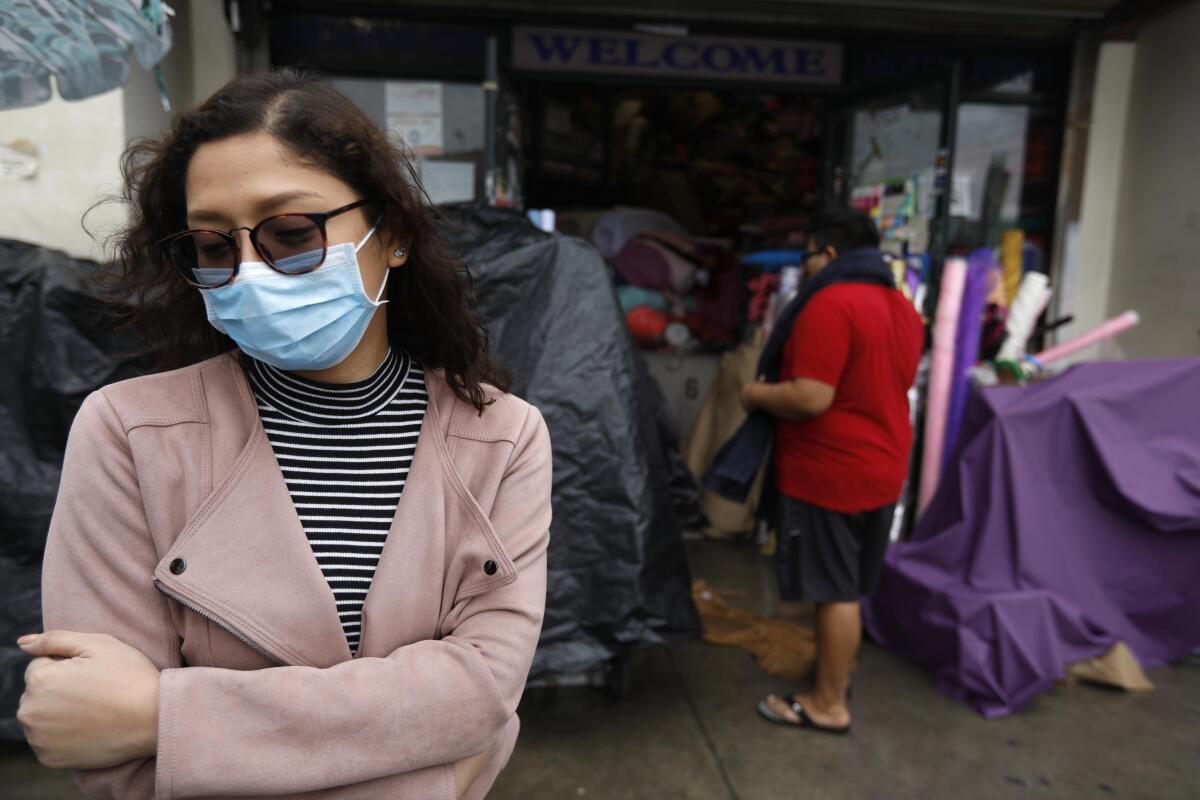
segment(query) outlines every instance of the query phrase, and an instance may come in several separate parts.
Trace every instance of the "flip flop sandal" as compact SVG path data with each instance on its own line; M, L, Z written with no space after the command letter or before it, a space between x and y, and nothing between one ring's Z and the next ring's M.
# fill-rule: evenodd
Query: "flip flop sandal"
M822 725L812 720L807 714L801 705L792 698L786 698L785 701L790 701L791 709L796 715L799 721L794 721L775 712L769 705L769 698L758 702L757 708L758 713L769 721L778 724L806 729L825 734L842 736L850 733L852 726L836 727Z
M848 704L853 698L853 686L848 684L845 695ZM789 705L798 703L796 698L800 695L797 693L790 696L791 697L781 698L789 703Z

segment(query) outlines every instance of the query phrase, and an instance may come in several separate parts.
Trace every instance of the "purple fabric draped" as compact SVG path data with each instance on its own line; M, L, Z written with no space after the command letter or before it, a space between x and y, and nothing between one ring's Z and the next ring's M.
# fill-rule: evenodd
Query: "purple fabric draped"
M1200 358L1083 364L1037 386L988 388L971 396L963 422L962 445L912 538L889 549L879 589L864 606L866 628L873 639L930 672L942 692L968 702L987 718L1014 713L1064 675L1068 664L1101 654L1117 641L1125 641L1145 667L1182 659L1200 644L1200 413Z
M940 475L944 476L956 450L963 417L970 390L969 370L978 362L982 329L982 318L986 303L995 281L1001 279L1000 268L989 249L980 247L969 256L955 340L954 369L951 379L951 394L946 419Z

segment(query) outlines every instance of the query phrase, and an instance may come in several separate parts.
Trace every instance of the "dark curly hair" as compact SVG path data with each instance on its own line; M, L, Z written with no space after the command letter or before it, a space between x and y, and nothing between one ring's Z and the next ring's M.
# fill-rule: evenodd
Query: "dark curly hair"
M874 223L866 213L857 209L839 209L825 210L815 216L808 227L808 234L819 250L831 245L841 255L853 250L863 248L877 248L880 244L880 235Z
M196 108L181 114L163 137L135 142L125 151L121 165L125 185L120 197L131 209L131 221L115 238L118 268L110 287L131 310L130 322L143 330L158 353L162 369L185 366L235 348L233 341L208 324L201 295L167 264L155 242L186 227L185 179L190 161L200 144L259 130L273 135L300 159L330 172L361 193L383 216L380 228L408 244L409 260L388 281L387 329L390 341L427 367L442 368L455 394L482 412L486 405L485 382L507 392L509 384L505 371L488 355L487 331L468 305L475 284L465 266L450 258L437 233L429 207L406 153L370 120L363 111L319 76L291 69L237 76Z

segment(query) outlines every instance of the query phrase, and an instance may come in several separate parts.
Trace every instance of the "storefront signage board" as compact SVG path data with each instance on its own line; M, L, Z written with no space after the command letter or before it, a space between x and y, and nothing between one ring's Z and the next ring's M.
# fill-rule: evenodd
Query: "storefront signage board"
M513 67L525 71L599 74L713 81L822 85L838 85L842 76L842 45L832 42L764 39L736 37L677 37L618 31L518 26L513 29Z

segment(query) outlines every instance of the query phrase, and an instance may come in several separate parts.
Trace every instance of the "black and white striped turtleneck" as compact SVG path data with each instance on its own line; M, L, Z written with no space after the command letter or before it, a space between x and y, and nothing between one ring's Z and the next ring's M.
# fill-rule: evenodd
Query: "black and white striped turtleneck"
M303 379L252 359L246 369L264 429L274 451L314 555L334 595L351 652L357 654L361 631L363 605L407 478L428 401L423 372L406 354L392 351L369 379L354 383L331 385Z

